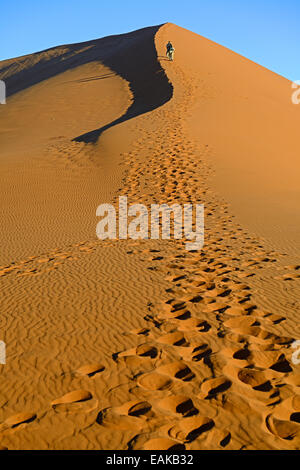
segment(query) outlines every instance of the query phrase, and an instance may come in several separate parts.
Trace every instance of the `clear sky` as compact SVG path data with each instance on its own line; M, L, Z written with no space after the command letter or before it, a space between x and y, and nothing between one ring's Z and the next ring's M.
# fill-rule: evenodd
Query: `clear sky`
M1 27L0 32L0 60L39 51L57 45L84 41L109 35L123 33L148 26L171 22L193 31L235 51L260 64L292 80L300 80L300 64L299 60L300 48L300 0L129 0L0 0Z

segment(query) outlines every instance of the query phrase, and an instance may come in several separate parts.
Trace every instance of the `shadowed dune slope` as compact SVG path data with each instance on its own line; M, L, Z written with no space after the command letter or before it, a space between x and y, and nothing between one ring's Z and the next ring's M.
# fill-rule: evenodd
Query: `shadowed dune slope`
M95 210L99 203L110 199L121 179L123 170L117 163L121 153L129 150L130 143L136 136L135 124L133 118L160 107L171 98L173 89L157 58L154 37L160 26L153 26L129 33L77 44L60 46L19 58L0 62L0 78L6 81L8 96L7 105L0 107L0 127L1 149L0 157L1 175L2 222L0 232L6 251L0 255L5 263L12 258L30 254L33 246L43 250L65 242L95 236ZM99 145L93 149L85 143L95 143L103 130L107 130ZM115 125L128 122L129 127ZM60 228L56 225L59 214ZM28 231L28 220L32 222ZM76 178L70 177L76 171ZM46 203L47 211L42 209Z
M145 28L125 34L107 37L82 43L56 47L24 57L3 61L0 67L0 78L6 82L8 96L76 67L92 62L97 61L109 68L128 82L132 93L132 103L123 116L100 128L78 136L74 140L89 143L95 143L102 132L111 127L143 113L148 112L162 105L172 97L172 87L158 61L154 41L154 37L160 26L154 26Z

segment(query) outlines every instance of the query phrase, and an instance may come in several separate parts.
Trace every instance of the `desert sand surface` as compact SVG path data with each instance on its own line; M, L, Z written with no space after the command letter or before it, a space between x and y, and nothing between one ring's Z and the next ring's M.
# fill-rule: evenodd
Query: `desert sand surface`
M0 446L4 449L134 449L209 450L300 449L300 367L292 360L294 340L300 339L299 288L299 142L300 108L291 103L291 82L202 37L170 23L124 34L73 45L66 45L0 63L0 79L5 80L8 94L7 104L0 107L1 146L0 151L1 250L0 259L0 339L6 342L6 364L0 366ZM202 251L187 251L183 240L99 240L96 236L96 207L105 202L116 204L120 195L127 195L129 203L205 203L205 243ZM170 39L175 47L175 61L169 62L165 56L165 45Z

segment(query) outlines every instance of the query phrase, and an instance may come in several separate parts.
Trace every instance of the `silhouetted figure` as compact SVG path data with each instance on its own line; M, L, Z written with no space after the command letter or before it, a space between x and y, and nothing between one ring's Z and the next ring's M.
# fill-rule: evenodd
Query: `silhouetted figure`
M170 41L169 41L166 46L166 54L169 60L172 61L173 61L173 60L175 49Z

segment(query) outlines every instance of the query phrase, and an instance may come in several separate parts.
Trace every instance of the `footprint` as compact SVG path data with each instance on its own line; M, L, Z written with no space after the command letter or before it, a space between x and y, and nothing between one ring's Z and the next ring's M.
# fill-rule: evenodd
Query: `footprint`
M232 316L239 317L243 315L248 315L248 311L244 308L240 306L232 306L228 308L227 308L225 312L228 315Z
M229 389L231 385L231 381L226 377L222 376L221 377L213 378L214 379L209 379L202 383L201 388L201 394L204 398L208 398L216 396L218 393L222 393Z
M158 318L161 319L185 319L190 317L191 316L190 312L186 307L185 303L182 303L175 306L175 307L171 305L165 305L158 314Z
M130 415L116 413L116 409L108 408L107 409L101 410L98 414L96 419L96 423L105 428L111 429L117 431L141 431L144 425L144 421L138 417Z
M207 332L210 328L210 327L209 323L205 320L192 317L185 320L180 320L178 323L178 327L177 327L179 331L189 331L196 330L199 332Z
M131 356L146 357L154 358L158 356L158 352L157 348L149 344L145 343L140 345L136 347L122 352L115 355L114 356L118 358L121 357L127 357Z
M257 390L262 390L268 391L272 388L268 379L263 371L247 368L238 368L231 365L226 365L223 371L234 380L241 384L246 386L251 387Z
M133 334L140 335L145 335L146 337L150 331L149 329L145 328L137 328L139 329L135 329L131 330L132 335Z
M152 373L145 374L139 377L137 381L137 383L139 386L148 390L156 391L157 390L165 390L171 387L172 381L170 378L165 375L155 372L150 372Z
M241 316L239 317L234 317L224 322L224 326L231 329L238 331L236 332L240 332L244 331L249 328L255 326L259 326L260 324L256 319L249 316Z
M300 425L296 423L284 420L280 420L269 414L265 419L265 424L268 431L272 434L282 439L291 440L300 435Z
M152 408L151 404L146 401L142 401L134 400L125 403L119 407L115 407L115 411L121 415L126 415L130 416L139 417L139 416L149 414L149 412Z
M29 423L35 420L37 416L36 414L28 412L22 412L24 413L19 413L11 416L4 421L0 426L0 432L2 432L8 429L12 429L18 427L19 425Z
M260 322L256 318L249 316L245 317L233 317L228 320L224 322L224 326L239 334L249 336L252 338L248 340L254 343L263 343L268 341L271 347L274 343L281 345L288 344L292 342L292 338L285 337L276 335L260 327Z
M181 346L187 344L183 333L176 331L177 332L170 333L162 336L157 339L158 342L165 344L176 346Z
M285 382L288 384L298 387L300 387L300 374L294 373L293 374L289 374L285 379Z
M196 417L190 417L184 418L179 422L170 428L168 430L168 435L172 438L178 440L182 442L187 443L191 442L197 438L203 433L208 431L213 428L214 422L211 418L202 416L198 416Z
M266 321L271 323L274 324L278 324L285 320L286 318L280 315L278 315L270 313L262 313L264 314L260 314ZM256 314L258 313L257 311Z
M157 369L158 372L179 380L188 381L189 381L195 377L195 375L186 364L180 361L176 361L172 363L171 363L161 366Z
M283 353L279 351L263 351L251 350L250 355L248 359L249 364L251 364L257 367L269 369L268 368L275 370L279 372L291 372L292 370L290 366Z
M210 434L209 438L206 442L212 446L218 445L217 446L224 448L230 443L231 439L231 434L229 431L222 429L213 429Z
M300 395L294 395L281 402L275 409L273 413L275 417L279 419L288 420L300 424Z
M221 350L222 355L230 359L233 364L235 364L240 367L249 366L248 359L249 358L251 353L250 352L247 348L239 348L232 346L233 347L228 347Z
M204 358L208 356L212 353L212 351L208 344L204 343L196 346L185 347L181 348L180 351L181 355L184 360L188 360L197 362Z
M77 390L68 393L57 399L51 402L51 405L54 406L62 404L69 403L80 402L89 400L92 398L92 394L88 391L84 390Z
M215 289L205 291L203 294L204 296L209 297L225 297L229 295L231 291L230 289L218 288L213 288Z
M183 395L171 395L159 401L157 404L158 407L165 411L176 414L180 414L185 417L193 415L198 413L198 410L194 406L192 399L187 396Z
M76 370L76 374L81 375L85 375L91 377L92 377L101 372L104 371L105 367L101 364L97 363L92 363L94 364L88 364L80 367Z
M228 306L229 305L223 302L215 301L214 302L208 303L203 310L203 312L207 313L211 313L220 311L225 310Z
M280 345L285 345L289 344L293 342L293 339L289 337L281 336L276 335L262 328L256 327L250 327L255 329L249 334L253 336L251 337L252 342L265 343L263 342L269 341L271 345L273 343Z
M57 399L52 401L51 405L55 411L64 412L71 412L71 413L75 412L82 411L86 412L96 408L98 404L98 400L94 399L92 394L86 390L77 390L70 392Z

